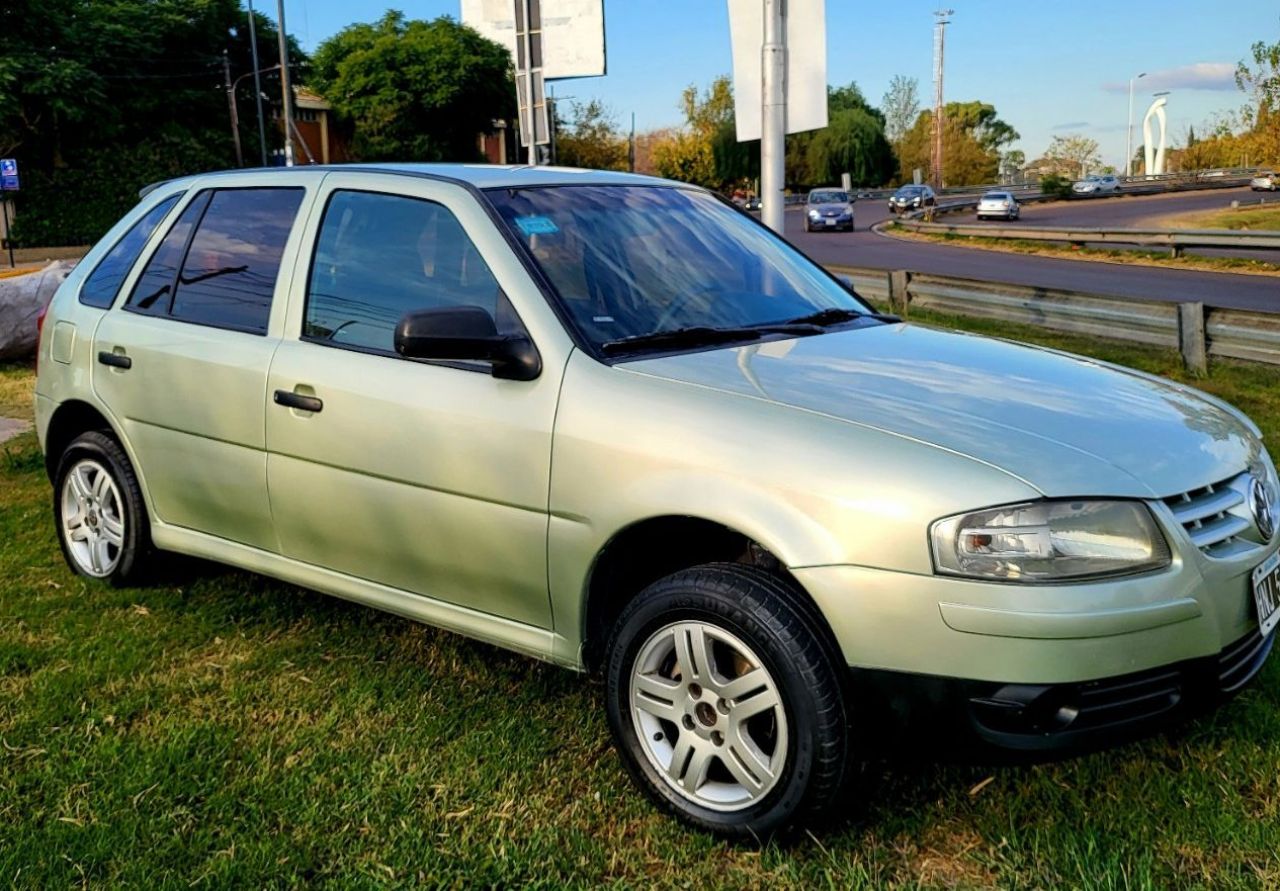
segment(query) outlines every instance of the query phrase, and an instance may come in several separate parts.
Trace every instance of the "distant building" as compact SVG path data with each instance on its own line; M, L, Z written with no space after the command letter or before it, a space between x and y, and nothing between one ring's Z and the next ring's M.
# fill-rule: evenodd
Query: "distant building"
M295 163L300 165L338 163L351 160L348 143L345 137L334 124L332 107L323 97L308 88L299 86L294 89L294 121L296 132L293 138ZM281 126L279 105L273 105L272 117L277 127Z

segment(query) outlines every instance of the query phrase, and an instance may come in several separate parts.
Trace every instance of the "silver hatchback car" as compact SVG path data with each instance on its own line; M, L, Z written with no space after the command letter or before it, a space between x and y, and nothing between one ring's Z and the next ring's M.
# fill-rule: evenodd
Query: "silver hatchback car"
M409 164L228 172L159 183L80 263L54 297L41 331L35 417L55 492L52 518L69 565L87 578L130 583L164 550L217 559L604 677L603 707L624 765L655 802L695 825L738 836L763 836L828 814L874 739L945 740L945 750L1061 751L1126 737L1240 689L1268 658L1277 621L1276 471L1254 424L1223 402L1170 381L1063 353L909 324L881 313L758 221L701 188L646 177L562 169Z

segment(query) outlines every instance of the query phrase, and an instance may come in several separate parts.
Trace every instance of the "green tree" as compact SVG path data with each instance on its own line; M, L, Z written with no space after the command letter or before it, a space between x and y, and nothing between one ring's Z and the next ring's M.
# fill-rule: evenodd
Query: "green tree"
M881 102L885 118L885 133L890 142L896 145L901 141L916 119L920 110L917 79L895 74Z
M556 145L557 163L566 166L608 170L628 170L628 140L620 133L615 119L607 107L596 98L584 104L572 103L571 119L562 126L558 120Z
M994 182L998 178L1001 150L1011 142L1019 138L1017 131L999 118L993 106L980 102L948 103L945 109L943 135L944 157L943 182L949 186L977 185ZM927 109L919 115L899 146L899 178L908 182L917 167L924 171L926 180L933 180L932 154L933 112Z
M1101 163L1098 141L1077 133L1063 136L1054 136L1045 155L1046 160L1054 163L1059 172L1066 176L1080 178Z
M401 12L390 10L377 23L350 25L318 46L313 61L313 85L329 100L338 116L353 130L352 151L361 160L478 161L477 134L490 130L493 119L514 117L512 62L508 50L446 16L431 21L407 20Z
M652 148L652 161L657 175L710 188L718 188L721 184L717 175L714 154L710 140L704 135L689 131L677 131L667 138L655 143Z

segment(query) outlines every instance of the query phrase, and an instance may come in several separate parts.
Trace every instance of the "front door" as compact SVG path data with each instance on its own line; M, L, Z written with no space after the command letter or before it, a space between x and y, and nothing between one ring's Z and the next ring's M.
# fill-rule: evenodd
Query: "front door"
M434 363L406 360L394 352L393 331L405 312L437 306L479 305L494 315L500 331L525 330L507 294L529 284L504 241L472 195L460 187L424 179L335 173L326 179L307 242L313 245L304 283L295 287L287 331L270 368L266 430L271 505L284 555L353 576L541 628L551 627L546 561L551 440L560 368L548 368L534 381L496 380L485 363Z
M282 258L292 254L291 234L306 197L306 185L316 186L319 174L299 174L281 188L237 188L220 178L217 188L197 189L137 278L125 303L104 315L94 334L93 386L130 442L157 520L273 551L277 548L267 495L264 426L266 378L284 316L283 307L272 314Z

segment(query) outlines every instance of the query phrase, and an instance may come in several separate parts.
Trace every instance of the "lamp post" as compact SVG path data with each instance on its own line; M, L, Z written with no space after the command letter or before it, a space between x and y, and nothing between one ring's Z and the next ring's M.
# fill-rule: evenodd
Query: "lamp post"
M229 75L229 69L224 52L224 73L229 104L237 161L237 166L243 166L243 159L239 134L238 114L235 97L237 88L242 80L247 77L253 76L257 85L260 74L280 69L280 65L275 65L268 68L244 73L232 80ZM261 129L262 121L259 116L260 138L262 148L263 166L266 167L265 156L265 138ZM260 90L257 99L260 109L261 101Z
M1133 113L1134 87L1136 80L1140 79L1146 76L1145 72L1136 75L1129 80L1129 103L1128 118L1126 134L1126 177L1132 176L1132 148L1131 144L1133 123L1132 124Z

